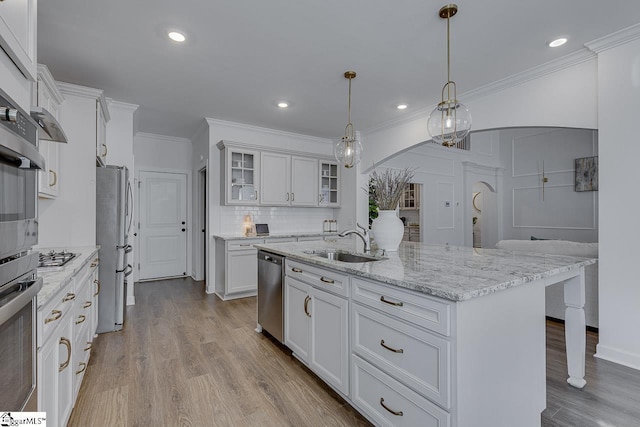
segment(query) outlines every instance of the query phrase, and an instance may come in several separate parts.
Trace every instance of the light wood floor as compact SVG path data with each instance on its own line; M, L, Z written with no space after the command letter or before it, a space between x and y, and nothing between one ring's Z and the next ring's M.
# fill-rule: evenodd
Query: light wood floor
M366 426L371 425L292 356L288 350L271 339L255 332L255 297L225 302L204 293L204 284L187 278L136 284L136 305L128 307L124 331L99 335L95 342L91 360L68 426L296 426ZM589 333L587 351L587 387L580 391L566 384L563 325L547 322L547 408L542 417L543 427L623 427L640 425L640 372L593 358L597 334Z

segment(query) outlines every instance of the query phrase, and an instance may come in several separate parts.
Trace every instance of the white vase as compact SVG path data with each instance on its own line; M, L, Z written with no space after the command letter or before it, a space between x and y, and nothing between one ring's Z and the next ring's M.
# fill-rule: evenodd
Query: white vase
M379 210L377 218L373 220L372 227L372 234L379 249L383 249L386 251L397 251L404 234L404 224L397 215L396 210Z

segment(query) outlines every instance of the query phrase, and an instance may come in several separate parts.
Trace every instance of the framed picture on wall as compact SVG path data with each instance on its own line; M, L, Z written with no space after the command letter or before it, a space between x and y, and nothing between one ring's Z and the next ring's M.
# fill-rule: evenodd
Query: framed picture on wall
M575 160L575 192L592 191L598 191L598 156L593 157L579 158Z

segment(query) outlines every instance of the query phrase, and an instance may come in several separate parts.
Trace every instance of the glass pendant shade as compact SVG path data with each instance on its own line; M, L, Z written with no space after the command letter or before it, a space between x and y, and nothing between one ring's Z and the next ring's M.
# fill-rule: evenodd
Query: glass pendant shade
M466 137L471 129L472 121L471 115L469 109L463 104L455 100L445 100L438 104L429 116L427 124L429 133L435 143L449 147L454 146Z
M354 138L342 137L341 140L336 143L334 147L334 153L336 160L347 168L351 168L360 162L362 151L362 146L359 140Z
M455 82L450 79L450 18L454 16L458 10L457 4L449 4L442 7L439 11L440 18L447 20L447 82L443 87L441 101L429 116L427 124L429 134L434 142L449 147L454 147L467 136L471 128L472 122L471 115L468 108L457 100L457 91Z

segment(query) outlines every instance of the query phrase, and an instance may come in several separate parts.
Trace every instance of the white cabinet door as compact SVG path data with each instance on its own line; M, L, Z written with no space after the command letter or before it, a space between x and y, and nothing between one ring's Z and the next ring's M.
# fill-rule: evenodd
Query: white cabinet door
M37 47L36 39L37 13L37 0L24 0L22 1L10 1L2 2L2 13L0 13L0 46L28 79L32 81L36 81L37 69L36 57Z
M96 154L97 158L101 163L106 165L107 163L108 148L106 144L106 119L105 119L100 100L96 100Z
M340 170L339 165L335 162L323 160L319 160L319 181L318 179L319 194L318 198L320 206L335 207L340 206Z
M48 198L54 198L58 196L59 192L59 143L41 139L39 142L39 152L44 157L46 169L39 171L39 197ZM43 78L40 77L42 72L49 72L39 70L37 86L37 102L38 106L45 108L57 119L59 119L59 111L60 107L54 98L51 90L57 90L57 88L52 89L48 87ZM53 80L50 76L46 80L51 81Z
M310 297L308 291L310 286L290 277L285 277L285 329L284 333L285 339L285 344L303 361L307 363L310 343L309 324L308 318Z
M47 425L54 427L58 427L58 373L59 365L58 358L59 354L58 347L59 343L57 339L53 338L47 340L44 344L38 351L38 411L47 413Z
M222 202L228 205L257 205L259 201L260 169L260 159L258 151L230 148L225 148L224 154L221 158L223 163L222 168L225 172L223 199Z
M257 279L258 275L257 266L257 249L246 249L242 250L228 251L227 255L226 282L226 294L231 294L241 292L257 291Z
M73 395L74 384L73 357L72 358L73 351L72 340L73 342L72 316L68 316L64 326L61 327L59 338L57 339L58 359L59 364L58 381L58 420L60 426L66 426L74 404Z
M265 152L261 152L261 182L260 203L263 205L289 205L291 202L291 156L283 154Z
M331 385L346 395L349 393L349 375L348 366L349 362L348 335L348 300L328 293L311 286L311 304L309 304L311 337L311 345L309 359L309 367Z
M291 191L291 205L296 206L318 206L318 187L317 183L318 171L318 163L316 159L292 156L291 161L291 174L292 178Z

